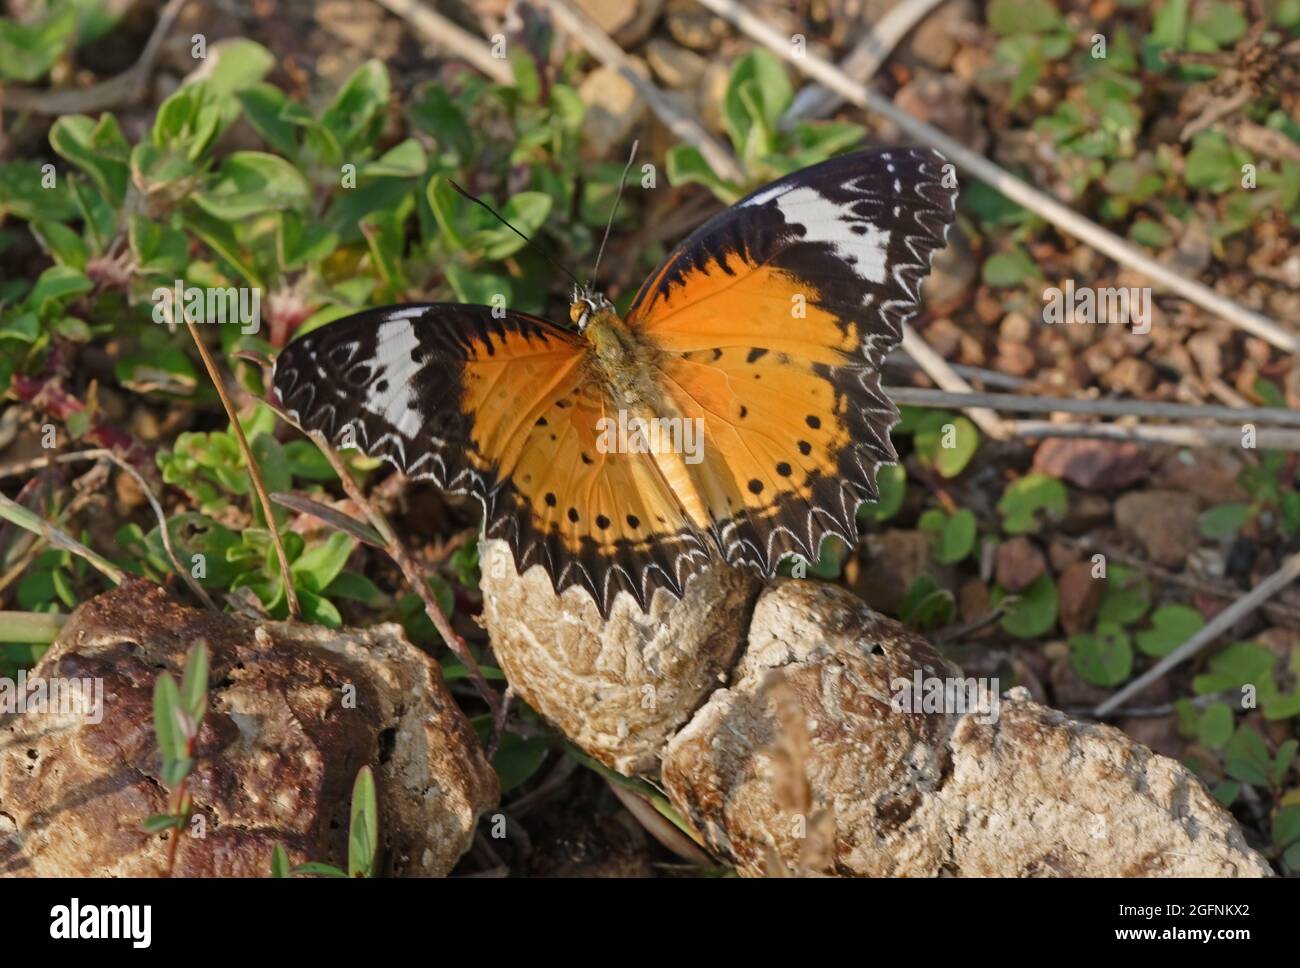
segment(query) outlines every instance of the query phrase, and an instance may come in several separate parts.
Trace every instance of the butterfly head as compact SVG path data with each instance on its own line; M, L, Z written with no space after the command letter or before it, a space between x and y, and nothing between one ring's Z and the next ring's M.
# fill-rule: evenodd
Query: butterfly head
M612 303L602 294L586 286L580 287L575 285L572 290L569 314L571 321L580 332L584 332L589 324L598 316L613 309Z

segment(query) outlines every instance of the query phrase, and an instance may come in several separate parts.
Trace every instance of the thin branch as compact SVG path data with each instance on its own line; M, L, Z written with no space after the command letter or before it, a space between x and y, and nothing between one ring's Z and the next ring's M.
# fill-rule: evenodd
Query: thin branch
M1125 266L1135 269L1156 285L1190 301L1246 331L1290 353L1300 352L1300 337L1267 318L1174 271L1042 191L1017 178L934 127L905 112L886 97L853 80L833 64L807 50L797 57L787 36L744 7L738 0L698 0L703 6L717 14L821 84L843 96L849 102L888 119L913 138L943 153L951 160L1007 197L1051 222L1058 229L1085 242Z
M1188 447L1242 447L1244 433L1237 427L1195 427L1140 424L1132 426L1112 423L1056 423L1049 421L1007 421L1005 425L1012 436L1022 438L1083 438L1142 443L1165 444ZM1262 428L1255 431L1255 443L1258 448L1291 452L1300 451L1300 431L1282 429Z
M1070 413L1116 417L1130 416L1188 420L1215 420L1238 424L1257 423L1300 427L1300 411L1273 407L1234 407L1214 405L1188 405L1160 401L1035 397L1002 393L958 393L920 388L891 386L884 389L896 403L926 407L954 408L983 407L1005 411L1017 411L1031 413Z
M201 338L196 325L183 310L181 315L200 354L212 382L227 414L248 467L253 486L257 494L276 554L290 618L296 619L302 614L294 586L288 560L274 515L274 510L261 473L242 428L233 402L230 398L215 362Z
M977 380L987 386L994 386L1015 390L1029 382L1022 378L984 368L961 364L950 364L952 370L967 380ZM922 369L918 363L900 349L892 352L886 357L886 365L914 371Z
M1144 673L1095 708L1094 715L1098 718L1104 717L1152 683L1160 679L1176 666L1197 653L1282 589L1300 578L1300 551L1285 560L1280 568L1250 591L1217 614L1198 632Z
M482 40L419 0L378 0L379 4L406 21L429 43L456 58L462 59L498 83L505 85L513 83L512 70L507 60L493 56L490 47Z
M109 79L86 88L49 90L0 85L0 108L48 116L71 114L95 114L136 102L144 96L163 42L189 0L171 0L160 12L158 20L138 60L127 70Z
M899 43L915 26L940 4L943 0L903 0L889 9L876 23L868 25L867 32L840 63L840 68L855 81L864 84L871 80ZM800 120L828 117L843 101L843 97L818 84L810 84L799 91L781 121L781 126L787 130Z
M634 69L628 56L602 29L566 0L544 0L545 5L559 25L583 44L585 48L605 66L617 71L629 81L664 125L676 136L694 146L718 176L733 182L744 182L744 173L727 148L712 136L692 113L670 98Z
M902 349L915 360L928 376L944 390L955 393L970 394L974 392L971 386L953 370L952 366L936 351L908 324L904 324ZM971 418L985 434L995 439L1006 439L1008 432L999 416L988 408L972 408L967 411Z
M128 576L117 566L28 509L0 493L0 517L45 539L51 545L65 549L83 558L113 582L120 585Z

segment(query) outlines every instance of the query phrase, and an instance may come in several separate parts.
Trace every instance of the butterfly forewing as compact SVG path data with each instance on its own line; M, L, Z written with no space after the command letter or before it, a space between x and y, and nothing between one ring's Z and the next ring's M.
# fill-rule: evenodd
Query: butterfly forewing
M575 584L588 590L606 615L619 590L629 591L644 609L655 586L680 593L687 578L710 560L706 546L685 520L676 497L644 454L601 453L596 426L608 403L583 366L585 345L578 337L541 320L509 312L499 319L488 307L430 304L369 310L311 333L285 347L276 363L274 386L285 409L305 430L320 432L336 446L355 446L369 455L385 458L410 477L430 480L443 490L474 495L484 506L486 535L507 540L521 570L542 563L558 592Z
M879 465L897 460L888 434L899 413L881 390L879 370L887 353L901 340L903 324L914 315L933 251L942 246L955 209L956 185L942 156L924 149L886 149L843 156L788 176L756 192L707 223L681 244L639 291L628 322L665 352L660 366L670 398L680 411L705 418L705 459L695 467L695 487L707 500L711 529L725 560L774 572L782 557L794 553L815 560L826 535L855 540L855 507L878 496L875 479Z

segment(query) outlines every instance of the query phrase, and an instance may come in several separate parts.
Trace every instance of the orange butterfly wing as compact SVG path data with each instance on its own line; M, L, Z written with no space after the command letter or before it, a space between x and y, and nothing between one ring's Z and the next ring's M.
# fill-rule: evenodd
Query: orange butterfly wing
M585 342L543 320L512 313L496 319L488 307L430 304L367 310L289 343L277 359L273 384L286 411L306 430L322 432L335 446L356 446L371 455L385 458L413 479L430 479L441 489L476 496L484 507L486 536L506 539L521 571L538 562L545 567L557 592L577 584L588 590L606 614L618 590L627 590L645 608L654 588L661 585L679 594L689 574L706 564L710 557L671 489L645 454L601 453L597 427L609 404L584 367Z
M918 306L919 290L933 251L943 245L957 197L942 156L923 149L890 149L843 156L786 177L753 194L709 222L680 245L640 291L629 314L628 323L665 353L659 367L667 394L679 411L705 420L705 459L694 468L693 487L707 503L710 529L726 560L773 574L782 557L794 553L816 561L822 540L830 534L854 542L856 506L879 496L875 481L878 466L897 460L888 432L899 414L880 388L880 366Z

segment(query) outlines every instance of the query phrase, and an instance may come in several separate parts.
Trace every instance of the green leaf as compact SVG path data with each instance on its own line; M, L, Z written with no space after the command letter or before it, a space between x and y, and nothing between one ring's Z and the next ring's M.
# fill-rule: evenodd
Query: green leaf
M739 200L744 193L738 185L717 175L697 148L686 144L678 144L669 149L665 159L667 177L671 185L676 186L691 184L700 184L705 186L721 201L726 204L732 204Z
M723 122L737 154L748 159L770 152L774 146L771 142L781 117L793 99L793 89L784 67L774 55L762 48L755 48L737 60L733 66L722 104Z
M175 681L169 673L164 672L159 675L155 685L153 701L155 734L164 760L180 760L187 755L186 739L178 728L175 715L177 709L181 707L180 696Z
M198 80L204 81L215 95L233 95L255 86L274 68L277 58L262 45L246 38L234 37L218 41L209 48L203 66L191 83Z
M355 780L352 795L350 817L348 872L351 877L373 877L375 872L375 861L379 844L379 816L375 783L373 773L368 765L361 768Z
M179 829L182 821L178 816L165 813L159 813L148 816L141 824L141 829L146 833L152 834L174 829Z
M1203 189L1219 195L1239 185L1242 177L1242 166L1251 160L1249 154L1231 144L1223 134L1214 131L1198 134L1185 160L1184 177L1189 187Z
M349 876L346 872L335 866L319 862L309 862L295 866L290 873L294 875L310 875L334 878L345 878Z
M1151 616L1152 628L1136 634L1136 643L1139 649L1146 654L1158 658L1167 655L1189 639L1205 625L1205 619L1195 608L1174 604L1160 607Z
M1199 519L1199 527L1201 535L1210 540L1230 540L1246 524L1250 514L1250 505L1243 503L1233 503L1213 507L1202 513Z
M1193 678L1193 689L1200 695L1236 690L1245 685L1257 685L1271 678L1271 671L1275 661L1273 653L1264 647L1248 642L1237 642L1228 646L1210 658L1208 664L1209 672Z
M228 221L239 221L264 212L288 209L308 209L311 202L311 190L307 181L289 161L275 155L252 151L231 153L223 162L215 180L202 191L195 193L193 200L214 217Z
M29 16L32 11L39 11L42 15L21 22L8 18L0 18L0 78L27 83L37 81L48 73L61 56L74 45L77 36L78 16L76 8L71 5L51 5L29 9Z
M974 513L966 509L960 509L951 515L942 510L932 509L922 514L918 523L919 529L930 535L933 550L937 561L942 564L955 564L966 558L974 547L977 531L977 523Z
M999 34L1042 33L1063 26L1062 18L1050 0L991 0L987 13L988 24Z
M342 87L330 108L322 116L321 125L332 133L343 153L342 161L348 161L351 153L363 146L371 145L382 127L384 113L390 97L390 83L387 69L381 61L372 59L357 69Z
M866 501L858 507L856 514L857 520L864 522L883 522L893 517L901 508L906 492L906 471L899 463L880 466L877 472L876 482L880 495L878 501Z
M910 586L900 606L899 617L906 625L921 631L940 627L951 623L955 614L955 600L952 593L940 587L934 579L927 575L920 575Z
M1047 633L1055 626L1059 608L1059 596L1055 582L1050 574L1043 574L1018 595L1018 600L1008 608L1000 623L1005 631L1019 638L1033 638ZM999 587L995 587L992 599L996 606L1011 597Z
M30 229L41 245L53 260L63 267L84 273L88 258L88 249L81 236L60 222L42 220L31 223Z
M1058 480L1045 474L1035 472L1026 475L1011 483L1005 490L996 508L1003 517L1003 528L1009 534L1024 534L1038 530L1040 514L1048 520L1057 521L1064 517L1068 507L1068 493L1064 485Z
M325 540L313 542L290 566L296 584L312 592L319 593L335 579L342 570L356 545L355 538L340 532L333 532Z
M1275 850L1281 851L1300 840L1300 805L1287 805L1278 810L1273 816L1271 827L1273 846Z
M391 149L378 159L365 165L360 173L369 176L387 176L403 178L420 177L424 175L428 163L424 150L419 141L413 138L408 138Z
M237 98L245 116L252 127L275 152L291 160L297 157L302 129L304 120L311 121L310 116L304 119L297 112L303 110L300 105L291 102L284 92L271 84L256 84L238 93Z
M493 765L498 775L503 793L516 789L533 776L540 768L551 748L549 737L541 736L525 738L508 732L503 734L496 754L493 758Z
M1236 731L1228 742L1224 750L1224 768L1226 773L1233 778L1245 783L1257 786L1267 786L1272 759L1263 740L1253 728L1242 724Z
M57 119L51 128L49 137L51 146L57 153L85 172L112 207L117 210L122 206L129 178L129 161L130 147L113 114L103 114L98 123L83 115L65 115Z
M1142 574L1125 566L1115 565L1109 568L1105 592L1097 616L1099 621L1110 621L1123 625L1129 625L1143 617L1150 606L1150 585Z
M286 878L291 876L291 872L289 860L287 853L284 848L280 843L276 843L273 849L271 865L271 876L274 878Z
M1034 260L1022 249L1016 245L1010 251L995 253L985 260L982 270L983 282L994 287L1009 287L1018 286L1042 276Z
M1232 711L1224 702L1213 702L1206 707L1198 725L1198 739L1204 745L1212 749L1220 749L1232 738L1234 722Z
M965 468L977 450L980 437L975 425L965 416L954 416L944 411L935 411L923 419L915 434L915 443L918 455L942 477L950 479L959 475Z
M207 705L207 694L209 671L209 651L206 643L199 641L190 649L179 692L180 705L193 721L196 727L203 721Z
M1098 686L1107 687L1115 686L1126 680L1132 672L1133 657L1129 636L1122 626L1113 622L1098 622L1095 632L1077 634L1070 637L1072 666L1085 681Z

